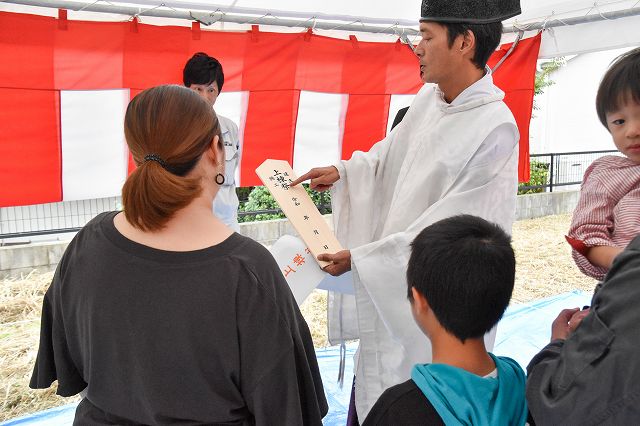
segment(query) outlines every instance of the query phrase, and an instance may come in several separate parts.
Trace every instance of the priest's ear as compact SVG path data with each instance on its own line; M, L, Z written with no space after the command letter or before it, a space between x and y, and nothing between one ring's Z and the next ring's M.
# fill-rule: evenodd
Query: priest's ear
M489 58L498 46L501 39L503 26L501 22L484 24L468 24L448 23L443 25L447 28L450 48L454 50L473 63L477 68L483 70Z
M464 33L460 35L461 42L459 45L459 49L463 56L467 57L469 59L473 62L474 57L476 48L476 37L475 33L471 30L467 29Z

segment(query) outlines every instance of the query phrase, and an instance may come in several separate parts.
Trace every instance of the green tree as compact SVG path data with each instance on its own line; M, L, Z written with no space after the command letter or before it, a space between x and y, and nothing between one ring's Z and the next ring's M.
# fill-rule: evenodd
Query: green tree
M530 164L530 179L529 182L519 183L518 195L526 194L539 193L545 192L545 187L538 188L520 189L527 186L539 186L548 184L549 174L549 164L544 162L536 161L532 161Z
M246 203L241 204L240 211L251 212L265 210L275 210L280 208L266 187L262 186L255 186L249 193ZM317 206L321 206L320 212L324 214L331 212L330 203L330 195L328 192L322 193L316 191L310 190L307 184L303 184L303 186L313 201ZM239 217L239 222L246 222L268 220L282 218L286 216L281 212L264 213L243 215ZM321 207L325 205L329 207Z
M540 109L535 100L535 96L543 94L546 88L556 83L551 79L551 75L566 64L566 61L564 57L557 57L559 58L554 58L550 61L542 63L540 66L540 70L536 72L534 86L534 98L533 109L536 110Z

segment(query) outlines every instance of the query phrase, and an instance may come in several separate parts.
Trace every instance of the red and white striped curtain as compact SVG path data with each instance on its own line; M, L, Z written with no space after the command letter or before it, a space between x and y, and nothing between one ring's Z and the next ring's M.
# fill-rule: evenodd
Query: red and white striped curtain
M266 158L290 160L297 172L349 158L354 150L367 150L386 135L397 110L409 104L421 85L417 60L408 47L399 43L360 42L353 36L347 41L307 33L289 34L261 32L256 27L246 32L224 32L202 31L196 23L192 28L144 25L136 22L88 22L12 13L0 13L0 203L0 207L117 196L132 165L124 140L122 126L126 106L130 98L145 88L168 83L180 84L183 65L194 52L203 51L221 60L225 74L225 85L216 106L217 112L234 120L240 126L242 153L239 180L241 186L260 185L254 170ZM516 117L520 131L520 180L529 180L528 129L533 101L535 69L540 43L538 36L522 41L494 75L495 81L507 94L506 101ZM491 57L490 66L503 57L510 46L505 45Z

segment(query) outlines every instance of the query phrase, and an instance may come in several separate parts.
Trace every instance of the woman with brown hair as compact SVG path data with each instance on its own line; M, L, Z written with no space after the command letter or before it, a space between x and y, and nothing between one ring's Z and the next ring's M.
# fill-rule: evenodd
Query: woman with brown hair
M138 168L129 176L123 188L124 212L107 212L96 217L81 230L67 248L44 299L40 346L31 382L32 388L45 388L58 379L58 395L69 396L83 391L84 397L77 409L74 424L110 425L115 424L319 425L328 409L309 330L280 271L269 252L259 244L232 231L211 213L212 201L224 179L224 157L217 117L212 108L193 91L179 86L161 86L143 91L130 102L125 117L125 137Z

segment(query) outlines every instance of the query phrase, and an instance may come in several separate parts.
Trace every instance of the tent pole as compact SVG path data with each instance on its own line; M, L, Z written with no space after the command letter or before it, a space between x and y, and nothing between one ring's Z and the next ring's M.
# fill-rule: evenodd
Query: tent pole
M381 20L352 17L343 17L354 19L346 23L321 21L320 15L297 19L289 18L281 18L265 9L265 16L259 16L234 13L229 12L225 13L217 9L207 12L201 11L177 10L162 3L163 7L137 7L99 3L101 2L86 3L64 0L3 0L3 3L91 12L106 13L134 16L146 16L166 18L183 19L191 21L198 21L205 25L209 25L218 22L229 22L241 24L269 25L287 27L316 28L326 30L337 30L351 32L360 32L398 35L403 34L416 35L419 31L408 26L401 25L399 21ZM365 22L376 22L376 26ZM321 19L329 19L327 15ZM336 20L341 17L335 16Z
M576 25L597 22L605 20L613 20L621 18L636 16L640 15L640 7L628 9L609 12L600 14L588 15L563 19L552 16L546 21L527 24L516 24L504 27L503 33L508 33L524 31L542 30L546 28Z
M166 2L154 7L136 7L97 2L83 2L64 0L3 0L4 3L92 12L118 14L132 16L148 16L181 19L200 22L207 25L217 22L230 22L240 24L250 24L323 29L344 31L402 35L417 35L418 31L413 27L405 20L389 20L348 16L334 16L319 14L311 16L302 13L236 8L238 13L218 7L212 11L177 10L172 7L179 7L177 3ZM526 24L515 24L504 27L503 33L540 30L547 28L596 22L640 15L640 7L563 19L552 16L543 22L537 22ZM155 1L143 0L140 2L151 6ZM326 20L341 21L346 23L327 22ZM185 4L200 7L200 3ZM276 13L283 13L284 18L279 17ZM241 13L248 11L255 14L251 14ZM263 16L255 15L264 12ZM203 3L201 8L207 7Z

